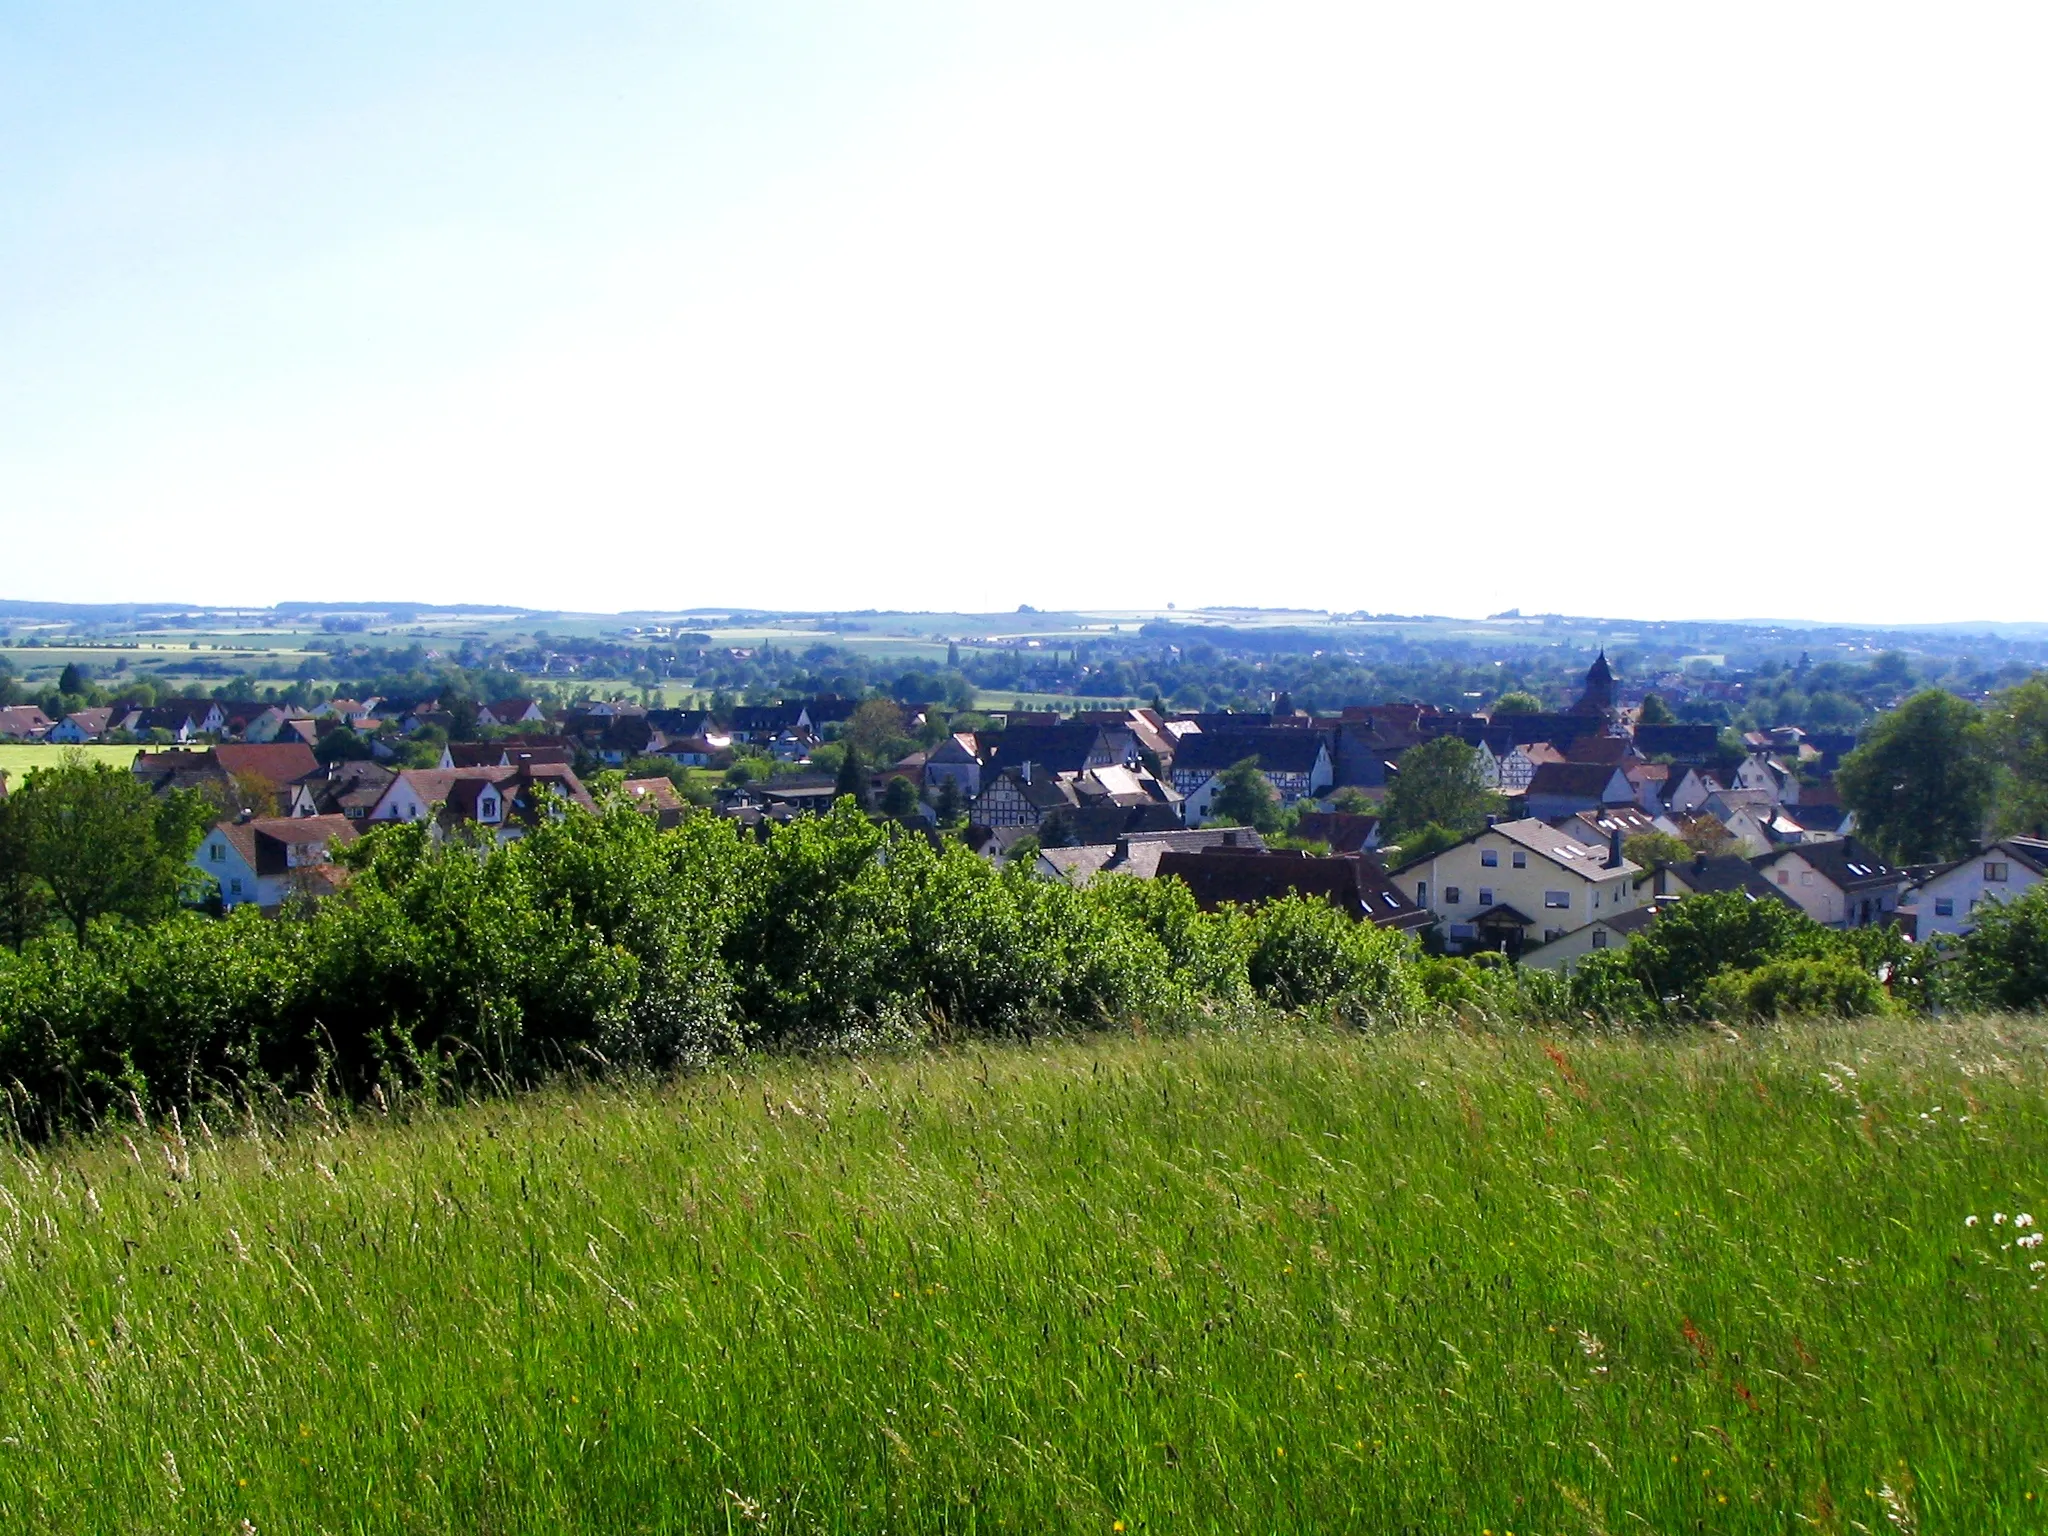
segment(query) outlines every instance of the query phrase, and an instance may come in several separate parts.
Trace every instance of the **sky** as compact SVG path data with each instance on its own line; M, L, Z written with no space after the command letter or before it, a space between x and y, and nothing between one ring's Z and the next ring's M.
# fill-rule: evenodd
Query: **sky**
M1478 615L1500 610L1898 622L2046 618L2038 576L2048 539L2048 94L2037 89L2048 7L1851 5L1407 4L1112 0L671 0L664 4L109 3L0 9L0 598L260 604L297 599L484 601L597 612L718 605L969 610L1231 604Z

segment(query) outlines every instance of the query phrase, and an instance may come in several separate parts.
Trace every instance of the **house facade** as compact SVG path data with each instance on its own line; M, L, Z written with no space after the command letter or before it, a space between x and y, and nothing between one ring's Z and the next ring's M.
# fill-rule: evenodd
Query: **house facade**
M1534 818L1496 824L1450 848L1395 870L1394 878L1414 904L1431 911L1443 926L1446 948L1456 953L1488 948L1519 956L1524 949L1551 942L1594 920L1622 913L1638 905L1634 879L1640 869L1621 855L1618 836L1605 846L1589 846Z
M1938 937L1958 937L1974 929L1979 911L1986 903L2014 900L2048 878L2048 840L2016 837L2002 840L1969 857L1940 867L1909 889L1902 904L1914 916L1916 936L1923 941Z
M216 883L224 909L253 904L266 909L278 907L295 894L316 898L329 893L340 884L332 863L332 847L353 841L359 832L353 823L339 816L279 817L218 824L208 832L193 855L192 863Z
M1852 839L1789 846L1753 860L1757 872L1817 922L1833 928L1860 928L1885 921L1899 909L1900 898L1910 880L1906 871L1891 867Z

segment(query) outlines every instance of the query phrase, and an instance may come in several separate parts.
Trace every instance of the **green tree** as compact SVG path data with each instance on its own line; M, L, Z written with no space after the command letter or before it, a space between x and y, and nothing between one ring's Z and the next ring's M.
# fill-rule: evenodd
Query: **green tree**
M858 808L864 812L872 809L872 797L870 775L862 754L855 746L849 742L835 780L836 795L844 797L850 796Z
M176 792L157 799L134 775L105 763L89 763L74 757L59 767L38 770L10 800L23 822L27 866L47 891L50 905L83 941L93 918L116 915L146 923L170 914L197 875L188 862L213 814L213 807L195 792Z
M81 696L86 694L90 686L90 681L84 669L74 662L66 665L60 675L58 690L62 695Z
M889 777L885 785L881 805L882 812L893 819L907 823L919 815L920 798L915 787L907 777L897 774Z
M1512 690L1500 696L1494 703L1489 713L1494 718L1509 715L1542 713L1542 701L1531 693L1520 690Z
M1650 693L1645 696L1638 715L1638 723L1647 726L1662 726L1676 723L1676 718L1660 696L1654 693Z
M1982 717L1976 707L1940 689L1927 689L1875 720L1861 745L1844 758L1836 778L1843 802L1857 814L1859 835L1896 863L1919 863L1961 857L1983 835L1997 780Z
M1220 777L1220 787L1211 804L1214 816L1266 833L1276 831L1282 820L1281 806L1277 795L1264 773L1260 771L1258 757L1248 757L1227 768Z
M1989 744L2002 772L1996 819L2000 832L2041 834L2048 831L2048 674L2038 673L2023 682L2000 693L1991 702L1986 721Z
M892 699L871 698L858 705L840 738L848 743L850 750L871 761L880 756L887 745L902 736L904 727L903 711Z
M1625 839L1623 847L1625 858L1646 870L1658 863L1683 864L1690 863L1695 851L1683 839L1662 832L1646 832Z
M950 828L957 824L961 818L964 809L959 784L953 775L949 774L942 779L936 800L935 810L941 827Z
M1400 833L1435 824L1462 836L1482 826L1495 800L1482 781L1475 751L1456 737L1442 736L1410 749L1400 759L1398 775L1386 796L1382 812L1389 827Z
M48 892L32 869L27 836L27 820L21 812L22 796L0 797L0 940L18 952L26 941L42 933L49 911Z

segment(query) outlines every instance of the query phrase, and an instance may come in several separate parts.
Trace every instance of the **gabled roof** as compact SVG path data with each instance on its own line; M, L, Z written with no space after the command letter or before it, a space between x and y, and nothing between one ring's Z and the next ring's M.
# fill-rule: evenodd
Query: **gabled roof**
M1588 846L1535 817L1500 822L1472 834L1449 847L1410 861L1396 869L1397 875L1494 833L1535 853L1559 867L1590 881L1640 873L1640 867L1625 859L1618 866L1608 867L1609 848Z
M1611 764L1567 762L1539 762L1528 786L1531 797L1548 795L1569 798L1589 798L1596 801L1605 801L1610 787L1619 775L1619 769ZM1622 792L1617 799L1627 799L1625 776L1621 776Z
M1374 922L1378 926L1408 929L1427 926L1434 918L1407 898L1370 855L1317 857L1293 852L1249 852L1211 847L1200 852L1164 851L1158 860L1157 877L1183 879L1204 911L1228 904L1253 905L1292 894L1325 899L1355 918Z
M255 777L279 789L317 769L318 763L310 747L300 741L281 741L265 744L222 744L212 749L221 768L230 775Z
M1803 843L1758 857L1753 863L1758 870L1766 870L1783 858L1797 856L1839 889L1848 892L1884 887L1901 883L1908 878L1906 872L1885 863L1853 838L1819 843Z
M999 770L1029 762L1040 773L1078 773L1088 765L1089 758L1102 748L1114 748L1117 733L1128 735L1127 726L1107 727L1090 725L1012 726L1004 731L975 738L986 753L985 765Z
M1333 854L1348 854L1365 850L1381 823L1378 816L1361 813L1307 811L1297 817L1295 832L1301 839L1324 842Z
M1326 748L1323 732L1297 727L1275 727L1256 730L1208 730L1181 738L1175 752L1174 767L1176 773L1218 773L1248 758L1256 758L1265 773L1309 774Z
M307 848L323 854L333 842L350 843L358 836L358 827L346 818L335 814L301 818L275 817L220 824L215 830L237 851L251 870L259 876L284 875L291 868L289 850L294 847Z
M1714 856L1699 854L1689 863L1675 863L1668 866L1670 874L1694 894L1717 894L1740 891L1746 894L1753 900L1771 899L1790 901L1773 883L1762 878L1749 860L1734 854Z

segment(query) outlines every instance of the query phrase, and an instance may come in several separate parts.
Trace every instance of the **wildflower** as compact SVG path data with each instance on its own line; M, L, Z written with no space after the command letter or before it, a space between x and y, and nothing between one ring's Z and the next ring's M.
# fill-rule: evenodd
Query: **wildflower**
M2019 1228L2026 1228L2034 1225L2034 1219L2030 1213L2020 1213L2014 1216L2014 1227Z
M1120 1519L1113 1521L1111 1528L1113 1533L1122 1533L1126 1530L1125 1522Z
M2031 1249L2039 1246L2044 1239L2044 1233L2035 1232L2016 1239L2016 1245L2023 1248Z
M1275 1451L1276 1458L1280 1459L1284 1459L1286 1455L1285 1446L1276 1446Z
M2007 1219L2006 1214L2002 1212L1995 1212L1993 1217L1994 1225L2003 1225Z
M2048 1268L2048 1261L2038 1260L2034 1260L2029 1265L2029 1271L2038 1272Z
M1975 1227L1978 1223L1979 1219L1976 1215L1972 1214L1966 1217L1965 1222L1965 1227Z

